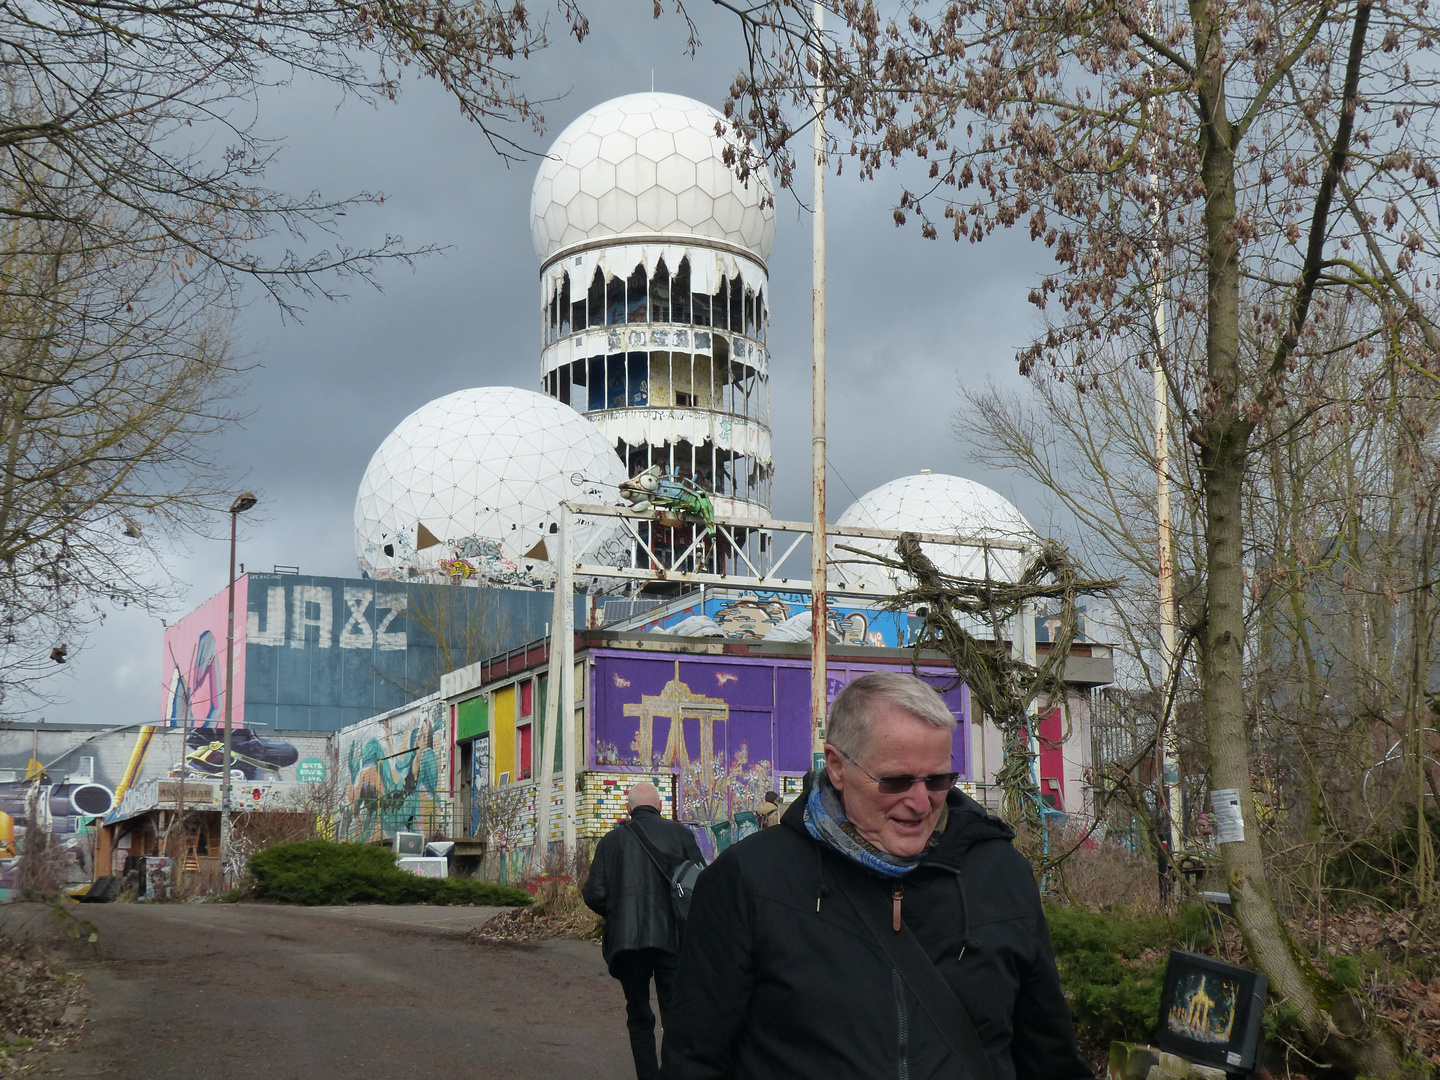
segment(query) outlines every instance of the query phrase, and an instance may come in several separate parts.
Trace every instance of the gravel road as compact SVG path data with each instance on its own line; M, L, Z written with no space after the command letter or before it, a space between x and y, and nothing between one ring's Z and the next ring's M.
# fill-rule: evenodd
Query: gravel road
M86 957L69 944L93 997L77 1042L48 1056L45 1075L72 1077L121 1076L153 1080L337 1080L480 1076L492 1080L626 1080L633 1077L620 987L606 972L595 944L564 939L533 945L480 945L465 941L465 932L499 910L480 908L388 907L302 908L245 904L114 904L71 908L100 927L99 956ZM56 921L45 907L0 904L0 929L57 941Z

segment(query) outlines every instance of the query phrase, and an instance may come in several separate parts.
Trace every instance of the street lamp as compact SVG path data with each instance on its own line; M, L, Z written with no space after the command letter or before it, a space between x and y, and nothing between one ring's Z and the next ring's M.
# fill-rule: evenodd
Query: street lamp
M231 851L231 774L233 666L236 546L237 516L256 506L257 498L252 492L242 492L234 500L229 509L231 523L228 595L226 674L224 688L224 749L222 766L221 821L220 847L222 884L228 886L229 866Z

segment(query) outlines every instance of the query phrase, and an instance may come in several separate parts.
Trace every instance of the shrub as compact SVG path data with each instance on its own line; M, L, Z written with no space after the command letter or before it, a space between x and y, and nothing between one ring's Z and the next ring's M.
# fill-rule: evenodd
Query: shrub
M1175 918L1158 915L1126 916L1113 913L1093 913L1078 907L1047 903L1046 913L1063 988L1087 1047L1105 1049L1113 1039L1142 1040L1151 1035L1158 1017L1162 981L1170 948L1193 948L1211 941L1209 914L1199 905L1186 906Z
M441 879L419 877L396 868L394 854L387 849L363 844L306 840L273 845L251 856L248 869L254 881L256 894L259 898L314 906L360 902L388 904L417 903L519 906L532 902L527 892L486 881L453 878Z

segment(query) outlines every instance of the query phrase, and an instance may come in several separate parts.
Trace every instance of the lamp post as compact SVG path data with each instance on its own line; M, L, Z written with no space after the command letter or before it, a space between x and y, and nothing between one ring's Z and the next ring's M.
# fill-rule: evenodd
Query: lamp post
M231 521L229 562L226 672L224 688L224 746L222 767L221 820L220 846L222 886L228 886L229 868L231 849L231 781L232 709L235 583L237 516L251 509L258 501L252 492L242 492L234 500L229 509Z

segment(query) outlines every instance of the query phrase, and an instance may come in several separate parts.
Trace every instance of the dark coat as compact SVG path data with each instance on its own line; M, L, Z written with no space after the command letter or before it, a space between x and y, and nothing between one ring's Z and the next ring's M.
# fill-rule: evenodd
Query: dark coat
M681 930L673 915L668 888L668 876L684 858L704 863L691 830L665 818L654 807L642 806L634 809L631 822L618 825L599 841L582 894L587 905L605 919L602 953L608 966L620 952L656 947L676 955L680 953ZM664 868L664 875L647 854L633 831L641 828L652 852Z
M662 1074L665 1080L760 1079L826 1076L827 1080L961 1080L970 1077L837 884L863 898L863 890L881 890L884 902L874 909L888 913L895 879L882 879L816 841L804 830L804 796L790 806L778 827L762 831L728 848L700 877L692 902L674 997L666 1018ZM902 917L969 1012L997 1080L1090 1080L1094 1074L1076 1051L1070 1012L1061 990L1040 900L1028 863L1011 845L1012 830L969 797L955 790L948 796L949 818L940 842L919 867L902 878Z

